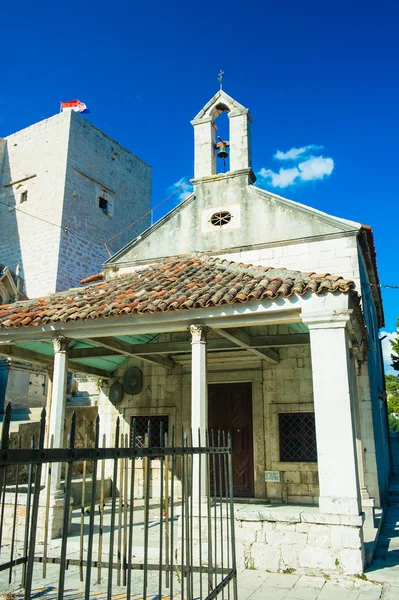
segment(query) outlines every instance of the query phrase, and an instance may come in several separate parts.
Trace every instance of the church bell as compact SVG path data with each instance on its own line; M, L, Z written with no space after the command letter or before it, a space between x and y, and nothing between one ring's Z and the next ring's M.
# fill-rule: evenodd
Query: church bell
M219 151L217 154L218 157L224 160L225 159L228 157L228 154L226 146L223 142L219 147Z

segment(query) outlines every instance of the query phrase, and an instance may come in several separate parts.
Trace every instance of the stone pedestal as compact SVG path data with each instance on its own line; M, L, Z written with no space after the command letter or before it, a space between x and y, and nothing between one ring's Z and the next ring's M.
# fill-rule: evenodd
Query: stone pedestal
M362 498L362 509L365 517L364 526L371 529L375 529L375 503L374 498Z
M363 516L324 514L310 508L289 506L281 507L247 507L238 511L236 515L236 545L238 570L245 568L281 572L291 569L298 573L313 575L336 574L355 575L363 572L365 562L363 536Z
M39 502L39 512L38 521L37 542L43 542L44 538L44 533L47 526L48 530L48 541L62 537L64 509L64 496L60 493L51 493L49 505L48 520L47 524L45 519L46 515L46 490L43 490L40 495ZM73 498L70 498L69 514L68 519L68 530L71 522Z
M49 543L53 539L60 538L62 534L63 517L64 509L64 497L59 495L50 495L48 519L46 523L46 491L44 490L40 493L39 500L39 507L37 524L36 529L36 544L40 546L44 542L46 526L48 533L47 539ZM24 541L27 510L27 501L28 497L26 492L19 492L16 513L15 543L17 547L22 546ZM13 528L14 507L15 495L11 492L6 492L5 499L3 532L2 539L3 543L10 543L12 538ZM72 499L70 499L69 516L69 524L70 526L72 515ZM32 501L31 504L31 511L30 515L32 515ZM32 495L31 500L34 500Z

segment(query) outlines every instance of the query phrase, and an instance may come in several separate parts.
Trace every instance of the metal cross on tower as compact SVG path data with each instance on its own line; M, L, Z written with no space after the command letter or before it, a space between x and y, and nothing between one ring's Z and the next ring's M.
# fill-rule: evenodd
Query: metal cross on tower
M220 86L220 90L222 90L223 81L224 71L222 70L221 69L218 75L218 81Z

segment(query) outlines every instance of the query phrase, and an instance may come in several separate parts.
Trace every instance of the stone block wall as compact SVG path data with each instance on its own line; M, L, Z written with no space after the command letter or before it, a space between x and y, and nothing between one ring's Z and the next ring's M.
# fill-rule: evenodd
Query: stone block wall
M66 289L78 285L81 279L102 270L102 265L109 256L103 243L135 221L138 222L109 243L109 249L113 254L150 225L150 212L151 194L151 167L90 123L79 114L72 112L71 117L63 202L64 206L62 225L76 232L75 236L62 236L59 254L59 267L57 277L57 289ZM108 214L99 207L99 196L105 197L109 204Z
M303 272L328 273L335 275L342 275L342 277L354 280L360 293L360 277L357 241L355 235L350 235L317 241L307 241L282 245L278 244L265 248L223 254L221 257L230 260L258 265L299 270Z
M311 504L317 504L319 495L317 463L307 462L280 462L279 426L278 421L280 413L314 413L312 376L310 352L310 345L305 346L296 346L279 349L280 361L278 366L263 362L264 422L266 452L265 471L280 471L280 483L266 482L266 496L272 502ZM279 331L289 328L278 326ZM268 327L268 331L274 331L273 327ZM259 331L254 331L253 335L259 335Z
M2 170L0 174L0 201L5 204L0 204L0 218L2 225L2 233L0 241L0 254L3 263L14 271L19 263L21 268L20 275L25 281L25 292L30 297L44 295L56 289L57 264L60 239L65 175L69 134L69 114L61 113L13 134L7 137ZM27 200L21 204L21 193L27 191Z
M40 418L40 409L46 405L47 389L47 371L37 366L31 366L31 370L27 370L25 365L22 367L15 363L11 363L6 390L5 405L10 401L12 405L14 418L26 419L35 418ZM36 413L34 418L33 413Z
M4 500L4 517L2 533L2 541L6 543L10 543L14 537L15 549L21 553L23 546L27 512L27 492L26 488L20 488L17 500L17 507L15 511L15 494L12 492L6 492ZM45 488L40 492L39 501L38 516L36 526L36 544L43 544L45 537L45 533L47 530L47 541L61 537L63 526L64 502L62 498L49 505L48 518L46 522L47 509L46 504L47 500ZM72 498L69 510L69 521L68 530L70 525L72 517ZM30 511L30 519L32 516L32 503ZM15 525L13 519L16 513ZM31 504L33 501L33 494L31 497Z
M260 510L244 509L236 513L236 544L238 567L276 572L290 570L315 575L338 573L353 575L362 573L364 566L362 523L362 517L348 517L333 515L322 515L308 511L279 511L266 509Z
M292 507L273 508L248 505L235 511L235 547L238 572L245 569L327 576L334 574L357 575L363 572L365 561L363 546L362 517L329 515L322 515L315 509L296 509ZM226 566L227 550L231 533L226 516L215 518L213 508L208 522L207 506L203 506L201 519L194 509L193 528L194 556L198 561L200 540L203 564L208 564L209 531L217 533L212 541L213 551L217 556L217 565L221 566L222 549ZM209 530L209 520L212 526Z
M0 254L2 262L15 272L17 264L21 267L20 275L25 281L25 292L31 298L79 285L81 279L99 271L108 254L104 246L105 241L150 210L151 192L151 168L74 111L68 111L56 115L8 136L0 145L0 217L2 228L0 243ZM111 251L115 252L149 225L151 216L147 215L110 245ZM112 206L113 216L105 214L98 205L98 196L106 192Z
M1 175L3 164L6 148L7 143L5 139L1 138L0 139L0 175Z

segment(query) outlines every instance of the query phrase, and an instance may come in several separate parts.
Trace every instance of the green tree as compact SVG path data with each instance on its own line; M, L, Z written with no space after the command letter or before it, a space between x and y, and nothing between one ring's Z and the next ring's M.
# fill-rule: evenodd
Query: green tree
M399 419L398 419L392 415L389 415L388 419L389 421L389 429L394 432L395 432L399 431Z
M394 340L390 340L391 345L392 349L391 360L392 358L392 366L395 370L399 371L399 317L397 321L397 326L396 337Z
M387 396L387 406L388 414L391 414L395 412L399 413L399 376L389 374L385 376Z
M385 377L386 387L387 393L395 396L399 397L399 376L391 374L386 374Z

